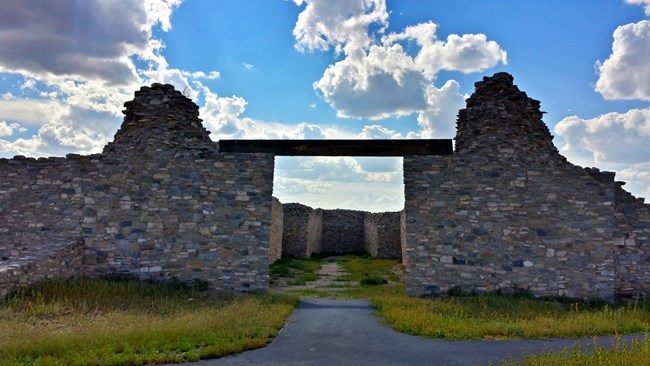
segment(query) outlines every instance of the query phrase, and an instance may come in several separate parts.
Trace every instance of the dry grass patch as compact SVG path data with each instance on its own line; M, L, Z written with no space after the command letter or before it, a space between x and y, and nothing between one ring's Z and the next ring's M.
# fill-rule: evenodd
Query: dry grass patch
M410 298L400 293L404 288L390 292L376 293L370 296L372 304L378 309L378 314L385 319L386 323L401 332L432 338L455 339L512 339L533 338L588 337L617 334L641 333L650 331L650 308L649 304L614 307L607 305L588 307L581 303L565 303L507 296L487 295L469 297L428 299L424 298Z
M276 335L298 302L294 297L273 294L219 297L196 289L174 285L148 284L132 281L52 281L33 286L5 300L0 307L0 365L139 365L159 363L190 361L221 356L263 346Z
M636 340L631 343L616 341L613 349L607 349L596 345L588 350L578 346L571 348L565 348L563 351L547 353L539 356L530 356L521 361L514 361L506 362L503 366L610 366L614 365L629 366L647 366L650 362L650 339L646 337L642 340Z

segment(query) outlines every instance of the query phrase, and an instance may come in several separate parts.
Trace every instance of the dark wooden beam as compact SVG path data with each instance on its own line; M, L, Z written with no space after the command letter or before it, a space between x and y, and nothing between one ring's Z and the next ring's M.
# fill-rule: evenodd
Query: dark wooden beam
M392 140L219 140L219 151L226 153L266 153L287 156L394 156L417 155L453 155L452 139L406 139Z

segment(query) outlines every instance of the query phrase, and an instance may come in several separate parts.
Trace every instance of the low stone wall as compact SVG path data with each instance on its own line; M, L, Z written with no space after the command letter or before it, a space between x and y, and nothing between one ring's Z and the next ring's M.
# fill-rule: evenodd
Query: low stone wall
M317 254L322 252L323 224L323 217L324 211L318 208L311 211L308 220L307 248L308 256L309 257L313 254Z
M283 205L284 214L283 225L282 257L305 258L309 258L312 254L314 249L320 246L319 242L320 238L318 234L322 229L322 215L310 207L297 203L289 203Z
M323 253L359 253L366 252L377 258L401 258L402 249L401 212L372 213L352 210L328 210L316 209L297 203L283 204L284 215L283 222L282 255L297 258L309 258L312 254Z
M283 206L277 198L273 197L272 203L271 216L271 234L269 244L269 262L273 263L281 258L282 252L283 223L284 217Z
M364 220L366 212L361 211L336 209L334 210L323 210L323 223L322 242L321 253L361 253L366 251L364 236Z
M28 250L24 249L22 253L9 258L4 256L0 258L0 299L4 297L10 290L25 285L49 279L79 277L82 275L82 269L83 243L79 241L75 242L57 243L44 246L34 246Z
M401 246L401 212L384 212L382 213L366 213L364 220L364 235L365 245L372 258L401 258L402 251Z
M400 238L401 256L402 264L407 267L407 261L408 257L407 252L407 234L406 219L405 210L402 210L400 216Z

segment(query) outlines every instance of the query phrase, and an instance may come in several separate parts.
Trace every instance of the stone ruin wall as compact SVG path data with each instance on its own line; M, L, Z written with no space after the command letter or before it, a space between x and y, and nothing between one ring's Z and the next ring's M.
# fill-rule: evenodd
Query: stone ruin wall
M366 249L373 258L402 258L401 237L401 224L400 219L403 212L385 212L383 213L366 213L364 220L364 243Z
M323 227L321 252L326 253L340 254L345 253L362 253L367 251L364 238L364 224L365 212L353 210L333 209L335 210L323 210Z
M115 275L130 275L145 279L205 280L215 289L250 291L267 289L269 279L269 248L259 243L269 243L274 156L266 154L220 154L198 119L198 107L171 86L155 84L135 92L135 100L126 103L125 120L113 143L108 144L103 153L86 156L71 154L64 158L26 158L0 159L0 277L0 293L19 283L26 283L43 278L74 276L100 277Z
M272 199L271 218L271 234L269 242L269 262L273 263L281 258L282 254L282 241L284 218L283 206L277 198L273 197Z
M557 152L536 101L529 98L512 83L512 77L506 74L497 74L476 84L476 91L467 102L467 108L459 112L455 155L446 157L404 157L405 209L407 236L407 292L412 295L443 293L453 286L484 291L517 287L528 288L537 296L598 297L612 299L616 296L650 293L649 224L646 205L637 200L633 204L621 202L621 186L614 183L613 177L595 179L590 171L573 165Z
M313 210L309 216L307 224L308 228L307 245L308 245L307 250L309 256L314 253L319 253L323 252L322 248L323 244L324 211L324 210L318 208Z
M408 253L407 248L408 243L407 239L406 218L406 213L405 209L401 211L400 218L400 239L401 255L402 265L407 266Z
M282 257L305 258L309 258L314 252L314 248L320 248L321 236L317 234L322 232L322 211L314 209L308 206L297 203L291 203L287 204L283 204L283 212L284 212L281 248Z
M270 154L219 154L217 143L211 141L198 116L198 107L168 85L155 84L137 91L133 101L125 103L125 121L103 153L85 156L70 154L65 158L0 158L0 296L14 286L54 277L130 275L145 279L205 280L215 289L246 291L264 290L269 286L269 262L293 249L301 257L336 248L327 238L337 215L307 207L294 211L271 201L274 159ZM412 295L443 293L453 286L481 290L528 288L537 296L604 297L648 295L650 291L650 206L626 192L611 173L574 166L559 154L543 121L538 101L530 99L513 84L512 77L501 72L476 84L476 91L459 114L455 156L404 156L405 208L395 223L401 227L381 230L368 213L361 222L363 238L354 230L355 243L372 252L375 224L378 237L392 231L407 269L407 292ZM304 247L292 249L285 243L293 230ZM273 229L283 227L282 249ZM345 213L343 227L353 220Z
M331 210L314 209L308 206L297 203L282 204L284 212L282 240L281 245L282 256L297 258L309 258L312 254L329 253L335 254L368 252L373 258L402 258L400 220L401 212L370 213L362 211L337 209Z

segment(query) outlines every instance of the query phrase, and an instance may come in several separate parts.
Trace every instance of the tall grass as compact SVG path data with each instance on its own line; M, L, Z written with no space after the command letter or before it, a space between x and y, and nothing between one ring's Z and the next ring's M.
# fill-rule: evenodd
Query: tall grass
M370 294L371 303L378 309L378 314L385 319L386 323L401 332L433 338L458 339L510 339L533 338L584 337L618 334L650 332L650 309L647 305L612 307L605 305L587 309L579 303L567 304L558 302L496 295L485 295L472 297L439 299L411 298L404 296L401 288L388 292Z
M596 345L593 348L585 349L578 345L572 348L566 348L559 352L553 352L547 353L537 356L530 356L521 361L511 361L504 363L504 366L513 366L517 365L524 366L611 366L615 365L626 366L646 366L650 364L650 339L646 337L642 340L635 340L630 343L623 342L619 339L615 341L613 349L609 349Z
M132 281L118 282L82 280L76 281L49 281L30 287L7 298L0 306L0 365L136 365L188 361L221 356L265 345L276 335L297 302L296 298L272 294L219 297L190 288L158 284L148 284Z
M527 297L525 292L520 292L519 296L500 295L496 294L439 298L426 298L410 297L406 295L404 285L385 285L381 286L362 286L349 289L337 296L347 297L368 298L386 324L401 332L425 337L457 340L466 339L504 339L582 337L650 332L650 303L635 303L619 306L612 306L604 302L585 301L570 302L560 299L541 300ZM341 262L342 267L351 273L346 278L353 280L376 277L387 277L395 273L399 263L393 260L375 260L364 258L351 257Z

